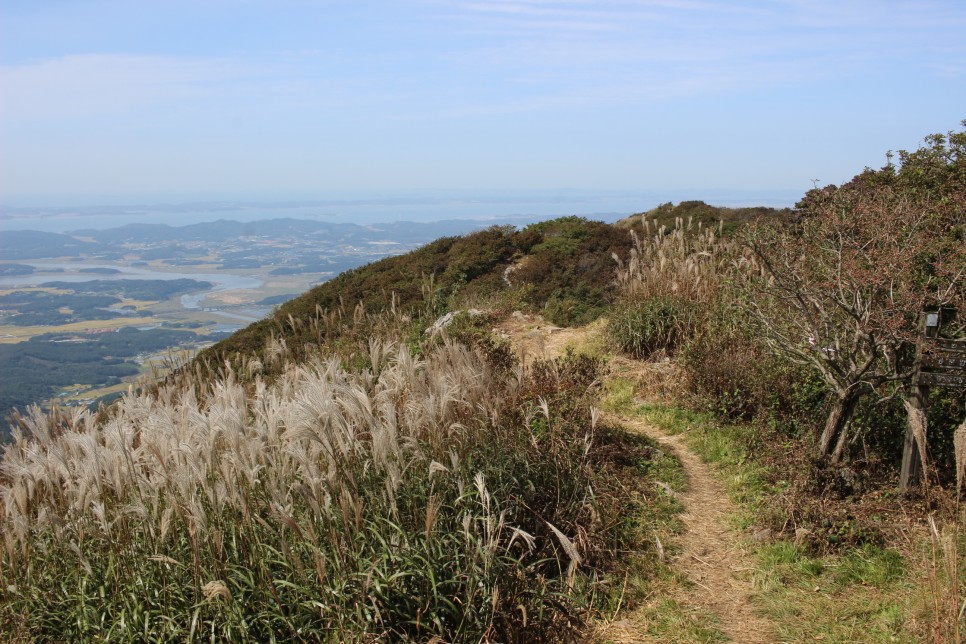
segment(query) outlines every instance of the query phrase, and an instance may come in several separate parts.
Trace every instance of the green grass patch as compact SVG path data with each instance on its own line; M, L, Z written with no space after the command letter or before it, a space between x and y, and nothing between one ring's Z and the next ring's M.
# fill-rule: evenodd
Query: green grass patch
M604 384L601 399L602 408L617 414L627 415L631 413L636 405L635 398L635 388L634 383L631 379L622 377L613 377L607 379Z
M752 453L756 440L754 429L749 426L722 424L709 414L666 405L645 404L637 407L635 411L638 415L672 435L683 434L687 445L706 462L715 467L721 474L731 499L740 505L741 512L737 520L739 528L747 528L755 522L761 512L767 496L774 489L768 482L767 469L753 460Z
M870 642L920 641L923 622L916 617L921 613L923 598L922 593L902 556L894 550L868 545L833 556L814 556L789 541L779 541L759 546L757 553L760 568L755 578L766 613L775 621L779 636L785 641Z
M867 642L897 642L922 641L930 626L928 594L923 585L919 568L894 549L867 544L828 555L817 555L789 540L782 539L755 545L753 553L758 563L753 580L766 615L774 621L780 641ZM708 414L662 405L640 405L635 412L670 434L683 434L686 444L721 474L732 499L740 506L737 527L746 528L758 522L787 484L782 481L773 482L768 469L756 461L757 430L750 426L723 424ZM613 385L617 401L623 395L624 387L619 383Z
M712 615L698 611L673 599L664 597L649 605L646 612L647 618L645 628L646 634L661 642L725 642L730 640L717 626L717 619Z

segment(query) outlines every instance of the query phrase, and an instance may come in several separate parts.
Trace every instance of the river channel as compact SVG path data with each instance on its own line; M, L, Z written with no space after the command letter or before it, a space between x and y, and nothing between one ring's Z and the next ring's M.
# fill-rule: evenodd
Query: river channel
M58 281L77 283L99 280L135 279L142 280L164 280L187 279L209 282L214 285L211 288L194 293L182 295L180 299L182 306L186 309L198 309L202 301L209 295L228 291L260 288L264 282L256 277L242 276L225 273L200 273L164 272L130 266L111 264L90 264L42 262L22 262L33 267L36 272L30 275L10 276L0 278L0 287L15 287L38 286L44 283ZM110 269L116 272L102 274L98 273L80 272L85 269Z

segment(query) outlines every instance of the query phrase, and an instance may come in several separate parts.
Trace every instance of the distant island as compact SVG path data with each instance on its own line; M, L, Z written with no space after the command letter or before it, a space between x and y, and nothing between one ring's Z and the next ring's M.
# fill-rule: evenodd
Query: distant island
M0 264L0 277L5 276L29 275L33 273L34 269L32 266L24 264Z
M92 267L90 268L83 268L79 269L79 272L82 273L104 275L109 275L120 274L123 272L115 268L99 267Z

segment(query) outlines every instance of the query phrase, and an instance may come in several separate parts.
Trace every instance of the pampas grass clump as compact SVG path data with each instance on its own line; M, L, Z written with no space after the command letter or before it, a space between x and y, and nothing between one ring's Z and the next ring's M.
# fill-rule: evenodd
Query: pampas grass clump
M720 228L710 228L677 219L674 228L666 228L644 218L642 234L635 230L631 231L632 243L628 260L624 262L614 255L617 265L617 282L621 295L610 313L608 327L610 335L621 350L641 358L648 358L660 353L672 354L703 326L703 320L716 309L716 299L726 279L733 274L735 265L743 261L741 249L734 243L721 237Z
M130 393L99 419L83 410L46 414L34 408L20 422L0 462L0 630L8 639L141 641L196 639L241 640L502 639L566 632L575 625L580 604L567 593L582 583L577 573L605 562L604 550L623 547L615 527L621 509L608 499L607 473L595 448L596 421L585 401L590 379L560 377L561 365L544 365L538 376L521 370L494 370L480 353L448 341L419 358L403 345L370 339L364 369L348 370L335 358L293 363L282 338L272 338L261 360L248 359L240 376L228 365L216 381L189 369L149 393ZM259 375L263 361L274 364L281 374L269 381Z

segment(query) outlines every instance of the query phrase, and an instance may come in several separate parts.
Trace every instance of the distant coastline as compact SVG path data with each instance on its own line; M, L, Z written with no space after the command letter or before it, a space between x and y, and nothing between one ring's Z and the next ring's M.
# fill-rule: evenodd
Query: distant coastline
M27 230L64 233L84 229L107 229L134 223L161 223L178 226L223 219L245 222L283 217L320 220L338 223L374 224L395 221L429 222L452 219L493 219L495 224L504 219L536 221L566 215L575 215L612 222L636 212L643 212L664 202L697 199L723 206L751 205L780 207L792 205L801 195L801 190L720 190L585 191L577 190L547 191L514 191L482 193L444 191L435 193L353 195L326 199L241 201L229 200L109 205L54 205L0 204L0 231Z

